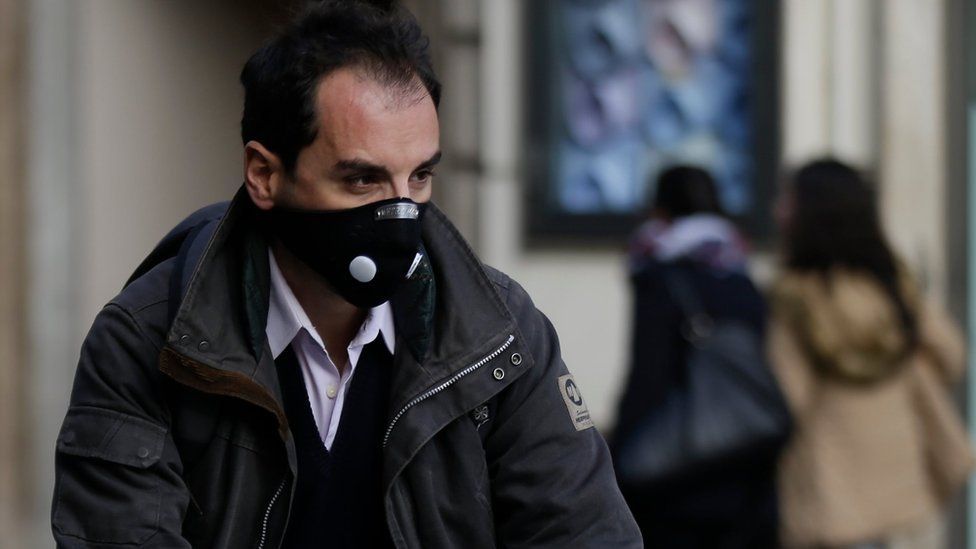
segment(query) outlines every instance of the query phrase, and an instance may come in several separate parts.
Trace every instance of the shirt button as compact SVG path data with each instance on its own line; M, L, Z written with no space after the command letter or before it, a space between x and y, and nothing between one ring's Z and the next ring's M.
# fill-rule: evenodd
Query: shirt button
M337 394L337 389L335 385L329 385L326 392L328 399L332 399L336 398Z

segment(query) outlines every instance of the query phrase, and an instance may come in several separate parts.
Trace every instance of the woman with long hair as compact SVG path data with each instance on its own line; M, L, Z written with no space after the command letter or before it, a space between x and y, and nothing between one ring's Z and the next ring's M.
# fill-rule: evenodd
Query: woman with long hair
M781 460L779 479L783 543L788 547L884 547L897 538L916 540L908 546L937 547L934 519L949 497L964 481L973 464L969 441L944 389L961 375L965 364L961 336L943 312L921 298L918 284L894 254L881 229L875 192L859 172L836 160L828 159L809 163L795 173L780 196L776 210L784 237L782 274L774 286L771 301L770 356L795 418L794 435Z

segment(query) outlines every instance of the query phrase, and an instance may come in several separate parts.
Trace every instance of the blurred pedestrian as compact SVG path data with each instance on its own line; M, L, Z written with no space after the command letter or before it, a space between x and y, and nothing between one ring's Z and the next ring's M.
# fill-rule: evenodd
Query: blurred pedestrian
M899 547L940 547L935 518L950 496L964 483L973 461L968 438L944 388L964 372L964 354L960 334L940 309L922 298L918 284L893 253L881 230L875 193L859 172L835 160L818 160L799 169L778 200L777 217L784 231L783 272L772 293L771 358L794 412L796 430L781 463L780 480L784 544L789 547L885 547L899 539Z
M634 304L631 368L619 407L619 415L612 446L621 487L643 533L646 548L763 548L776 546L777 519L774 480L778 444L750 445L734 457L697 455L688 442L694 431L720 426L696 425L697 406L712 406L715 414L727 414L721 407L725 396L706 403L697 398L695 384L708 383L691 363L695 341L688 337L696 317L707 318L708 327L733 324L747 354L757 358L746 367L773 381L761 358L766 317L763 299L746 272L747 248L744 238L723 213L712 176L697 167L680 166L664 171L659 177L649 218L633 235L629 256ZM734 397L739 388L717 377L718 391ZM753 405L749 395L739 395L746 399L746 407L763 415L766 411ZM694 465L711 457L718 458L702 468ZM781 418L773 438L782 439ZM719 365L731 371L734 365Z

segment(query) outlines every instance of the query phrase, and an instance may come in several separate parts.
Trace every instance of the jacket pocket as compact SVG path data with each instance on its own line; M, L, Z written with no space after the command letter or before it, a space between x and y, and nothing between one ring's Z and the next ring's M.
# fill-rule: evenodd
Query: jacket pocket
M92 407L76 407L69 410L57 441L55 494L52 515L52 525L57 533L89 542L124 544L142 544L158 531L161 495L159 473L152 470L161 457L167 431L164 427L140 418L110 410Z

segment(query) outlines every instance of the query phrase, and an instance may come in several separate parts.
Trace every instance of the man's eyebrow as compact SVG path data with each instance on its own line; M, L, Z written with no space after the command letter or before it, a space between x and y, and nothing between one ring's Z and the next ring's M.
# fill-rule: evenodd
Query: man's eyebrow
M350 171L371 172L388 173L388 171L385 167L360 159L353 158L355 159L343 160L338 160L334 166L334 169L338 171Z
M390 174L386 167L372 163L368 161L356 158L345 160L340 160L335 163L334 170L348 172L354 171L359 172ZM432 156L420 164L416 169L418 170L432 167L440 162L442 157L442 152L438 151Z
M427 160L420 164L417 168L417 170L423 169L430 168L436 165L441 161L442 155L442 151L438 151Z

